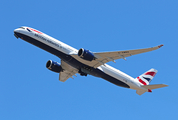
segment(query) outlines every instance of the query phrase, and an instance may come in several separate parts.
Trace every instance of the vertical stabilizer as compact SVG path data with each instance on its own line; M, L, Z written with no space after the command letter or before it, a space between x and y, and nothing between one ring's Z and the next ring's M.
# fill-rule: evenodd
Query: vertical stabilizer
M152 68L152 69L149 70L143 74L136 78L136 80L137 80L143 85L149 85L149 84L155 75L156 75L157 71L158 70L156 70Z

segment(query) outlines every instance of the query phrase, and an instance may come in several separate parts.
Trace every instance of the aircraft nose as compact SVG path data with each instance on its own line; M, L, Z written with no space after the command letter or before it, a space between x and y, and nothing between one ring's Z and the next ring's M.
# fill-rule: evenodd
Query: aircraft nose
M20 38L21 38L21 36L18 31L18 29L15 29L14 31L14 35L17 39Z

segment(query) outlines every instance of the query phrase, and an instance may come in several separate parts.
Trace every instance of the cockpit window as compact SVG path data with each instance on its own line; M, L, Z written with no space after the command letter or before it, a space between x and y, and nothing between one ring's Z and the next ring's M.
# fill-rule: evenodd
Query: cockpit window
M25 29L24 27L20 27L20 28Z

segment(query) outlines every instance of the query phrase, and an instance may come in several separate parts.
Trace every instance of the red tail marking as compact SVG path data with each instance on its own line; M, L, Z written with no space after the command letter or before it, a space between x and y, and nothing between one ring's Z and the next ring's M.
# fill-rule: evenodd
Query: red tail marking
M141 84L142 83L143 85L147 85L145 82L138 77L137 78Z
M156 74L155 72L148 72L144 74L146 75L150 75L154 77Z
M148 92L152 92L152 90L150 89L148 89Z

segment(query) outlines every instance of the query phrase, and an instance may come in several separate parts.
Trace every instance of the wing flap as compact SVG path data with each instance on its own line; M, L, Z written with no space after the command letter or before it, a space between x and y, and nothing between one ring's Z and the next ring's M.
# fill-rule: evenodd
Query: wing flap
M77 76L74 74L78 73L78 70L68 64L62 60L61 61L61 67L64 69L62 70L64 71L60 72L59 77L59 81L65 82L67 79L72 78L74 77L72 77L73 75Z
M64 72L60 72L59 77L59 81L65 82L67 79L72 78L73 80L73 77L71 77L77 73L73 72L72 72L65 70Z

